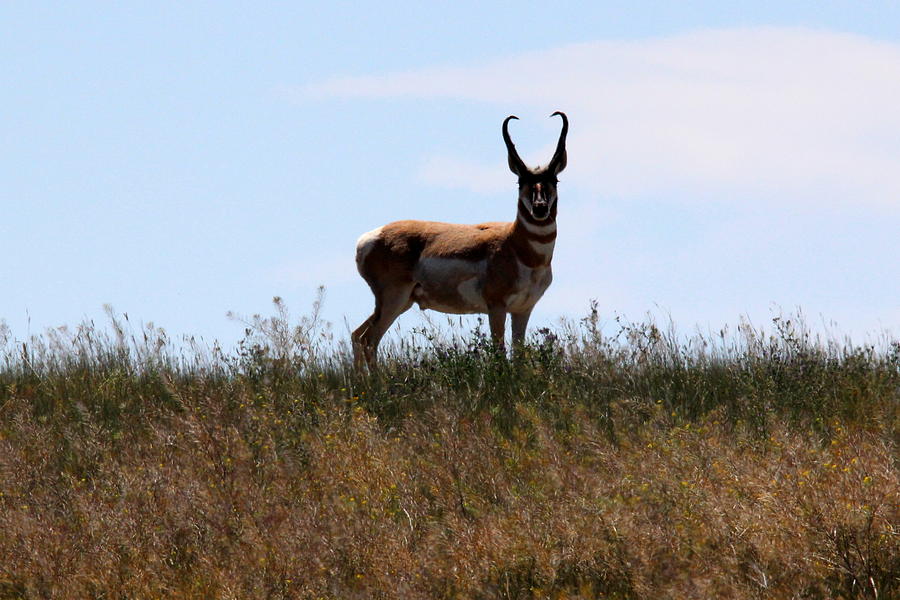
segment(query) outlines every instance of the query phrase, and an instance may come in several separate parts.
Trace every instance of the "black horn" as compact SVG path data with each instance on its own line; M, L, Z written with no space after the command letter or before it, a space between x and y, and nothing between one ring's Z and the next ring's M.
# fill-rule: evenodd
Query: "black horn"
M525 164L519 156L508 132L508 124L510 120L518 120L518 116L510 115L503 121L502 130L503 138L508 151L508 162L510 170L515 174L520 176L529 171Z
M566 139L568 128L568 120L566 114L560 111L556 111L549 116L561 116L563 124L556 150L552 159L547 169L557 175L561 171L566 167L567 162L566 143Z

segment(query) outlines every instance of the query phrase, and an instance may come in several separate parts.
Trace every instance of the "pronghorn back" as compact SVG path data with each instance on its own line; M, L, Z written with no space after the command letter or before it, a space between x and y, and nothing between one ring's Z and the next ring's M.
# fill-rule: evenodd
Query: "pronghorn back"
M467 225L409 220L392 222L362 235L357 242L356 259L358 271L369 285L375 297L375 311L352 335L357 364L365 360L373 366L378 342L395 319L415 303L421 308L454 314L488 313L493 340L502 346L506 314L512 314L513 342L522 342L531 311L552 281L551 261L556 237L556 176L566 165L565 140L568 124L565 114L557 112L563 118L563 129L553 158L546 168L530 169L520 160L508 133L509 116L503 123L503 136L507 146L510 169L519 176L519 196L516 221Z

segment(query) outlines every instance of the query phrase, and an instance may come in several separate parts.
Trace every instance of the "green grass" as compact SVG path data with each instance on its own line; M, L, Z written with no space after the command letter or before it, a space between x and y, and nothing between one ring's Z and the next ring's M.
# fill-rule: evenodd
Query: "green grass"
M273 316L245 318L246 335L234 352L168 337L153 325L137 330L110 311L110 326L58 330L21 342L0 327L0 598L241 597L298 598L883 598L900 597L900 343L887 337L865 345L815 336L799 318L775 318L767 332L744 322L733 331L687 336L655 324L616 322L613 335L602 333L596 306L582 321L535 332L519 356L509 360L493 348L480 328L472 334L423 328L384 350L378 374L358 373L314 310L295 322L277 299Z

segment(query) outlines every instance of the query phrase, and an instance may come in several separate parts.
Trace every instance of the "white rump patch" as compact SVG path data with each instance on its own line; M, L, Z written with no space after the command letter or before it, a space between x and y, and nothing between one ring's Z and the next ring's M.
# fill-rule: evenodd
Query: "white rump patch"
M358 269L360 268L368 255L371 251L375 243L380 237L383 227L380 227L363 234L358 238L356 246L356 261Z

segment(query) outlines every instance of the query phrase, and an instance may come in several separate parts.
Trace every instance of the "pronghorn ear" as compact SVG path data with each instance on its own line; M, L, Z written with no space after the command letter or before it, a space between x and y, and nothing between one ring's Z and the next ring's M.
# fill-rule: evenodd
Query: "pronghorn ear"
M556 111L550 116L561 116L563 124L555 153L546 170L551 172L555 175L564 170L567 164L566 139L568 128L568 120L566 114L560 111Z
M503 138L508 151L508 162L510 170L515 174L520 177L528 172L528 169L518 154L508 132L508 124L510 120L518 120L518 117L511 115L504 120L502 127Z

